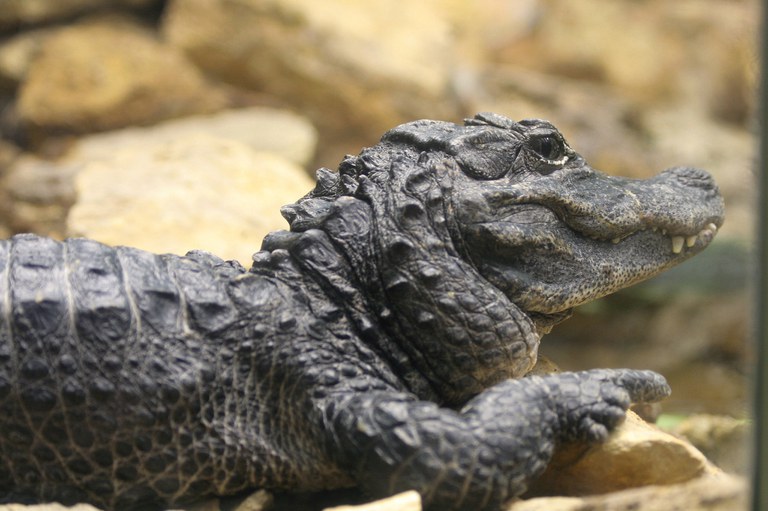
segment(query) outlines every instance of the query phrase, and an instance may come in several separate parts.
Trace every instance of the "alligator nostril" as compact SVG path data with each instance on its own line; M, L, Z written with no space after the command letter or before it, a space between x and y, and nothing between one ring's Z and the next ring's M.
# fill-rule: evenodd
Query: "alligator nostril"
M664 171L663 174L671 175L681 184L691 187L695 187L707 190L713 190L717 188L716 184L712 176L704 170L692 167L674 167Z

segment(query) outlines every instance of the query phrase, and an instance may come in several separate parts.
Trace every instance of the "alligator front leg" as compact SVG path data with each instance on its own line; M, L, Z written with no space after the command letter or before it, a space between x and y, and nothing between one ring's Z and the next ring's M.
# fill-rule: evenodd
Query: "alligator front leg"
M621 421L630 402L652 402L666 397L670 391L663 377L650 371L619 370L595 370L505 381L480 394L458 412L438 407L433 403L415 400L407 394L373 393L346 397L327 409L327 419L332 425L339 452L346 454L341 462L356 476L360 485L374 496L383 496L410 489L419 490L427 510L450 509L496 510L507 500L523 493L531 481L541 474L549 462L558 443L568 440L601 441Z

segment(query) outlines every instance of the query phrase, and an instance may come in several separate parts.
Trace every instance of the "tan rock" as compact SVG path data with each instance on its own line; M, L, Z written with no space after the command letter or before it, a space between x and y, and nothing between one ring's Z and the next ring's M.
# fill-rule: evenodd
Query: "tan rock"
M219 110L227 103L224 95L208 85L197 70L178 52L156 40L150 32L122 18L100 19L64 28L46 38L36 58L31 62L19 92L17 106L19 121L26 134L35 141L50 134L83 133L117 128L134 124L147 124L178 116Z
M0 29L53 20L78 14L99 8L120 6L121 7L145 7L157 4L159 0L58 0L54 1L46 0L3 0L0 4Z
M260 490L251 494L240 502L232 511L268 511L273 501L273 496L265 490Z
M211 498L205 500L193 503L184 507L183 510L178 511L221 511L220 499L216 498ZM174 510L168 510L171 511L176 511Z
M39 52L46 38L51 34L54 30L38 29L25 31L0 42L0 86L9 90L15 90L26 76L30 64Z
M725 416L719 416L707 414L695 414L686 418L672 430L675 434L681 436L690 442L704 453L708 459L721 468L731 473L746 474L748 466L748 451L751 438L751 429L748 421Z
M47 504L32 505L12 504L0 505L0 511L100 511L96 508L87 504L79 504L69 507L56 503L51 503Z
M472 2L461 0L431 0L435 7L440 10L453 27L461 44L471 54L464 54L467 59L487 60L494 53L530 35L542 13L542 0L518 0L514 2L503 0L476 0Z
M72 180L77 169L28 155L24 155L16 160L0 180L0 217L14 232L32 232L60 238L64 235L66 214L75 200L75 192Z
M73 179L81 169L95 162L111 166L116 154L151 152L156 148L178 140L189 139L203 135L243 143L253 151L273 153L299 165L306 166L314 153L316 141L315 129L305 119L288 111L261 107L229 111L168 121L146 128L135 127L86 136L76 141L64 157L57 160L47 160L26 154L14 163L15 153L13 146L0 144L0 168L5 160L9 163L7 172L0 172L0 222L5 223L15 232L34 232L60 238L66 234L66 219L69 209L76 201ZM285 202L293 201L309 189L310 183L302 176L306 189L298 190L295 196L285 198ZM260 242L258 238L253 248L257 249ZM282 220L276 227L283 227Z
M349 506L341 506L328 508L324 511L421 511L422 508L420 495L415 491L408 491L390 497L361 505Z
M104 133L95 134L81 138L67 155L66 162L76 165L97 160L109 159L117 151L131 147L138 151L143 147L167 143L175 140L193 137L202 134L243 143L254 150L274 153L302 166L308 166L315 152L317 135L316 130L305 118L286 110L262 107L249 108L223 111L207 115L192 116L166 121L150 127L132 127Z
M368 143L375 142L382 132L406 120L421 117L439 118L456 116L456 109L450 98L453 43L448 22L428 2L409 2L332 0L323 2L307 0L246 0L235 2L220 0L185 0L169 2L163 26L167 40L182 50L203 69L230 82L277 96L311 118L325 136L328 131L366 139Z
M628 412L627 419L608 439L605 443L588 446L574 445L563 446L557 453L545 472L529 489L529 495L547 495L570 496L597 494L648 485L681 483L709 473L717 473L717 469L712 466L701 453L691 445L646 423L632 412Z
M715 476L709 475L684 483L670 485L635 488L602 495L586 497L542 497L519 501L509 505L504 511L692 511L735 511L747 509L748 493L748 486L743 479L725 475Z
M638 98L657 98L668 93L672 85L670 78L679 62L682 49L673 32L665 29L654 16L658 14L657 2L644 2L618 1L607 3L594 0L575 2L545 1L531 44L522 45L508 58L550 73L607 82Z
M69 211L68 226L70 235L82 235L113 245L129 245L155 252L183 254L192 249L208 250L224 258L236 259L249 266L251 254L259 249L263 236L270 231L287 227L279 212L281 206L296 200L312 188L313 182L301 169L279 156L254 151L242 143L201 135L196 135L138 150L117 151L112 158L88 164L76 177L78 203Z

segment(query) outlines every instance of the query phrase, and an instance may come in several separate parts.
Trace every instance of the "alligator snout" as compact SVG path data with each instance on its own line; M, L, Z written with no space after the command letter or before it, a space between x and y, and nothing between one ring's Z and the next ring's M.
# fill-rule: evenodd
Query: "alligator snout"
M697 188L707 191L719 192L713 177L708 172L698 168L690 167L680 167L682 166L668 169L662 172L660 176L667 176L671 177L681 184L688 187Z

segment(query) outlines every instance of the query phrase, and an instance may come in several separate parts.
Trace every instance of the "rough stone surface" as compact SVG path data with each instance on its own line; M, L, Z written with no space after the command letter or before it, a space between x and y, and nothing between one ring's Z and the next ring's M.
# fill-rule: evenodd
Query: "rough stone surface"
M247 0L238 2L199 0L170 1L165 17L164 32L169 42L181 49L205 71L237 85L262 91L282 99L311 118L322 130L372 143L384 129L417 117L451 117L458 113L450 98L452 48L451 27L438 10L423 2L392 3L386 0L355 2L336 0L320 3L309 0Z
M697 98L690 97L689 101L701 100L709 105L709 110L722 118L741 123L748 121L745 115L754 94L744 90L744 84L754 82L755 65L746 56L754 43L745 34L753 33L757 19L752 12L753 2L713 1L706 9L696 0L673 2L654 0L647 2L618 1L606 4L598 0L565 3L547 0L540 3L536 29L530 37L509 46L503 53L506 61L552 74L607 84L619 94L641 102L660 102L686 94L696 94Z
M111 245L129 245L161 253L183 254L194 248L208 250L228 259L235 259L247 264L264 235L285 225L278 209L303 194L311 187L311 180L305 172L294 164L274 154L257 152L242 143L198 134L172 141L167 141L143 148L133 146L87 165L76 176L77 202L70 211L67 224L69 235L87 236Z
M15 90L24 79L31 63L37 55L45 40L52 32L52 30L41 29L25 31L0 41L0 90L5 89L11 91Z
M286 110L262 107L252 107L233 110L227 110L207 115L193 116L166 121L150 127L135 127L87 136L80 139L67 154L64 160L68 165L81 165L92 161L110 159L115 152L132 150L138 152L147 147L165 144L175 140L188 139L203 134L222 139L239 142L256 151L273 153L304 167L310 163L315 152L317 135L313 126L303 117Z
M747 421L725 416L717 416L709 414L698 414L687 417L672 429L673 433L684 438L693 444L716 465L730 473L735 473L746 475L748 471L748 458L747 454L752 431Z
M273 498L271 494L264 490L260 490L245 498L242 502L232 509L232 511L269 511Z
M125 168L114 160L118 153L123 163L133 154L138 155L162 151L161 147L178 141L199 138L227 140L244 145L242 152L249 150L274 154L297 165L306 166L314 154L316 134L314 128L303 118L284 110L256 107L167 121L154 126L142 128L135 127L81 137L58 159L48 160L28 155L15 159L13 147L7 144L7 158L8 171L0 174L0 190L4 197L0 204L0 222L4 222L12 232L35 232L61 238L67 233L66 220L69 210L76 200L74 178L80 170L96 162L107 166L115 164L120 170ZM310 182L306 176L300 175L296 182L284 177L285 190L267 188L264 193L277 197L287 203L304 193ZM277 229L283 225L275 210L265 212L265 228ZM139 231L138 222L147 217L136 217L132 224ZM221 196L218 201L226 208L227 201ZM212 167L209 174L216 175L217 170ZM169 239L174 237L168 232Z
M630 410L625 421L604 443L591 446L567 446L559 450L552 462L541 478L532 485L528 495L547 495L574 496L606 493L640 486L681 483L717 471L698 450L688 443L646 423Z
M339 506L325 509L324 511L421 511L421 496L416 491L408 491L388 498L375 501L366 504L353 506Z
M509 505L505 511L693 511L747 511L749 486L743 479L722 475L708 475L686 483L658 486L649 486L624 490L609 494L585 497L542 497L519 501Z
M59 238L66 234L65 219L68 211L76 199L73 181L77 168L27 155L24 155L15 161L0 179L0 189L4 191L5 198L0 205L0 215L9 228L15 232L23 232L32 231Z
M54 1L46 0L4 0L0 5L0 30L11 28L16 28L21 25L34 24L67 17L96 9L108 7L117 7L139 8L151 6L158 3L158 0L58 0Z
M11 504L0 505L0 511L99 511L97 508L87 504L79 504L72 506L65 506L55 503L48 504L33 505Z
M17 112L22 130L31 143L54 134L84 133L117 128L134 124L147 124L182 115L215 111L226 105L226 99L223 94L207 84L199 72L177 51L160 43L151 33L139 26L122 18L99 19L64 28L46 38L37 56L30 64L18 96Z

